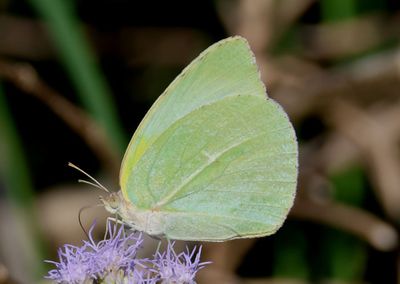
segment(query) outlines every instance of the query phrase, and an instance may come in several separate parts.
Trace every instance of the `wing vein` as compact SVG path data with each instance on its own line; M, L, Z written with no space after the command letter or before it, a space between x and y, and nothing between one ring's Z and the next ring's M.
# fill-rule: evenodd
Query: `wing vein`
M240 146L245 143L257 138L258 137L265 134L266 133L261 133L261 134L242 140L237 143L234 144L220 152L216 154L214 158L206 163L186 178L176 189L172 191L166 196L158 202L157 203L155 207L160 207L166 204L178 193L188 184L208 167L212 165L213 163L217 161L217 159L226 153Z
M203 212L185 212L179 211L181 212L172 212L169 214L174 215L174 214L179 215L188 215L191 217L193 217L193 215L204 216L202 217L219 218L223 218L239 220L249 222L263 224L267 224L265 223L257 220L256 222L254 219L240 217L229 215L231 216L223 215L210 214Z

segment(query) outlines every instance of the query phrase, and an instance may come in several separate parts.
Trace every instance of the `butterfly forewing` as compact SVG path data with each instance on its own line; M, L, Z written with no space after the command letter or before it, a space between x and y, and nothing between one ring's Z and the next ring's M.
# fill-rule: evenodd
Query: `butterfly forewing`
M134 173L134 169L141 157L146 151L159 137L164 132L175 122L186 115L202 106L229 96L239 94L250 94L266 97L265 87L260 80L255 60L246 40L240 37L232 37L219 42L211 46L182 71L153 105L143 120L134 135L128 147L123 160L120 173L120 185L124 195L127 196L127 179Z

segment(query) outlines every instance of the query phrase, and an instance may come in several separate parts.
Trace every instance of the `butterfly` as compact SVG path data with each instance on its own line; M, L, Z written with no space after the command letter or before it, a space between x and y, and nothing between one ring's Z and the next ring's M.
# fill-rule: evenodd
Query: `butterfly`
M204 51L183 70L151 107L134 134L125 153L120 170L120 184L121 190L102 199L106 209L117 216L126 225L154 236L164 236L170 239L212 241L223 241L238 238L259 237L272 234L277 231L284 221L294 201L298 171L298 149L294 130L286 114L278 104L268 97L252 52L247 41L238 35L217 42Z

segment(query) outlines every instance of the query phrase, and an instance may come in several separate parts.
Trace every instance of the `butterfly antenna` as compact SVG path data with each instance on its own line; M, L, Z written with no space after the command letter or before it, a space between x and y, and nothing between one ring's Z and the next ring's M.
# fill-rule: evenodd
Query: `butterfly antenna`
M78 180L78 182L89 184L105 191L109 193L109 190L106 188L101 184L94 178L83 170L81 169L77 166L70 162L69 161L68 166L69 166L79 171L91 179L95 183L88 182L90 181Z
M80 183L84 183L100 189L104 190L104 188L99 186L96 184L86 180L78 179L79 184Z

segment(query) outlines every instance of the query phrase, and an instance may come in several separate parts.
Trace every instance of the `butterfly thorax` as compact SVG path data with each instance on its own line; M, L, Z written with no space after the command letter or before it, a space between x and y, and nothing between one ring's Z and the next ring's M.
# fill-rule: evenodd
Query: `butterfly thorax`
M123 196L121 190L117 193L112 193L107 197L101 199L104 204L106 210L113 214L117 214L123 223L131 227L136 230L140 231L145 232L150 235L157 236L163 235L165 225L164 218L164 214L156 210L143 209L137 208L134 204L129 201L125 200Z

